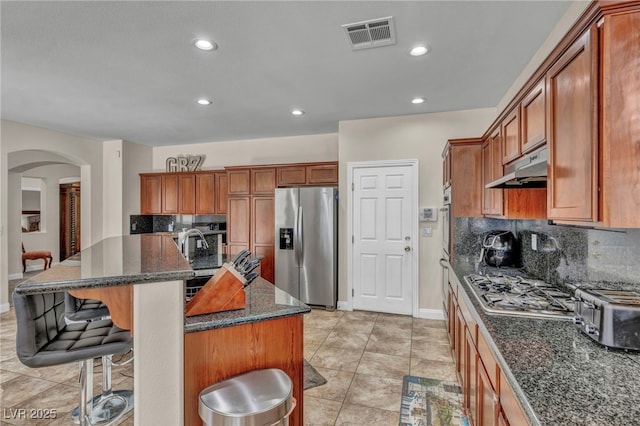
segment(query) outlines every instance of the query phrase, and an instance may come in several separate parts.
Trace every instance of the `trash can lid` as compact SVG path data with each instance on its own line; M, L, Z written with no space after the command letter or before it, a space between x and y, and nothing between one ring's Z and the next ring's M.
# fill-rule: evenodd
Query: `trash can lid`
M246 426L272 424L276 423L287 415L291 407L292 383L288 375L278 368L252 371L217 383L202 390L199 396L199 414L205 425Z

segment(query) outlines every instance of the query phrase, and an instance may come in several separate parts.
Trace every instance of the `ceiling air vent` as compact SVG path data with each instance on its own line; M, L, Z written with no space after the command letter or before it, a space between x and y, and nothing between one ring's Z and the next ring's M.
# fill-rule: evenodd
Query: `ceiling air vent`
M396 43L395 36L393 17L388 17L342 25L343 30L344 29L353 50L357 50L384 46L388 45L392 45Z

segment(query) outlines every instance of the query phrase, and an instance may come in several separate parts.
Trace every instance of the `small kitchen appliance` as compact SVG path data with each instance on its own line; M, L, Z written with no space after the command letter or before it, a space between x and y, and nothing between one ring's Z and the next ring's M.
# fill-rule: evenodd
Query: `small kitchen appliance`
M493 230L484 235L482 245L480 258L486 265L498 267L507 266L515 266L517 262L517 241L512 232L504 230Z
M574 322L577 328L592 339L607 347L636 350L640 350L640 293L624 290L613 290L599 289L595 290L577 289L575 293L574 310Z

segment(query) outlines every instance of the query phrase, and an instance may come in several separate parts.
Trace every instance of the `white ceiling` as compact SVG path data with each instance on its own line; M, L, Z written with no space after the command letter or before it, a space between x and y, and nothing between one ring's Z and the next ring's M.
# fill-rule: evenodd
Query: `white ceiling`
M1 118L99 140L120 139L155 146L338 132L338 121L495 106L568 8L569 1L281 1L191 1L66 1L1 1ZM341 25L386 16L394 16L397 45L352 52ZM202 52L191 45L196 37L210 38L220 46L216 51ZM431 53L420 58L407 55L411 46L423 43L431 45ZM194 103L198 97L212 98L213 104L204 108ZM426 103L414 106L409 100L416 95L428 98ZM303 117L293 117L289 111L296 106L307 112Z

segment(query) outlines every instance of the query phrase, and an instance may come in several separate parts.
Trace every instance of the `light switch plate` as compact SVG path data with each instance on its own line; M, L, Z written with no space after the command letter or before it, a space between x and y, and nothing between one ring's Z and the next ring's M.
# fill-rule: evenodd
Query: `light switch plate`
M433 236L432 235L432 231L433 231L432 227L425 227L423 228L422 229L422 236L429 237Z

